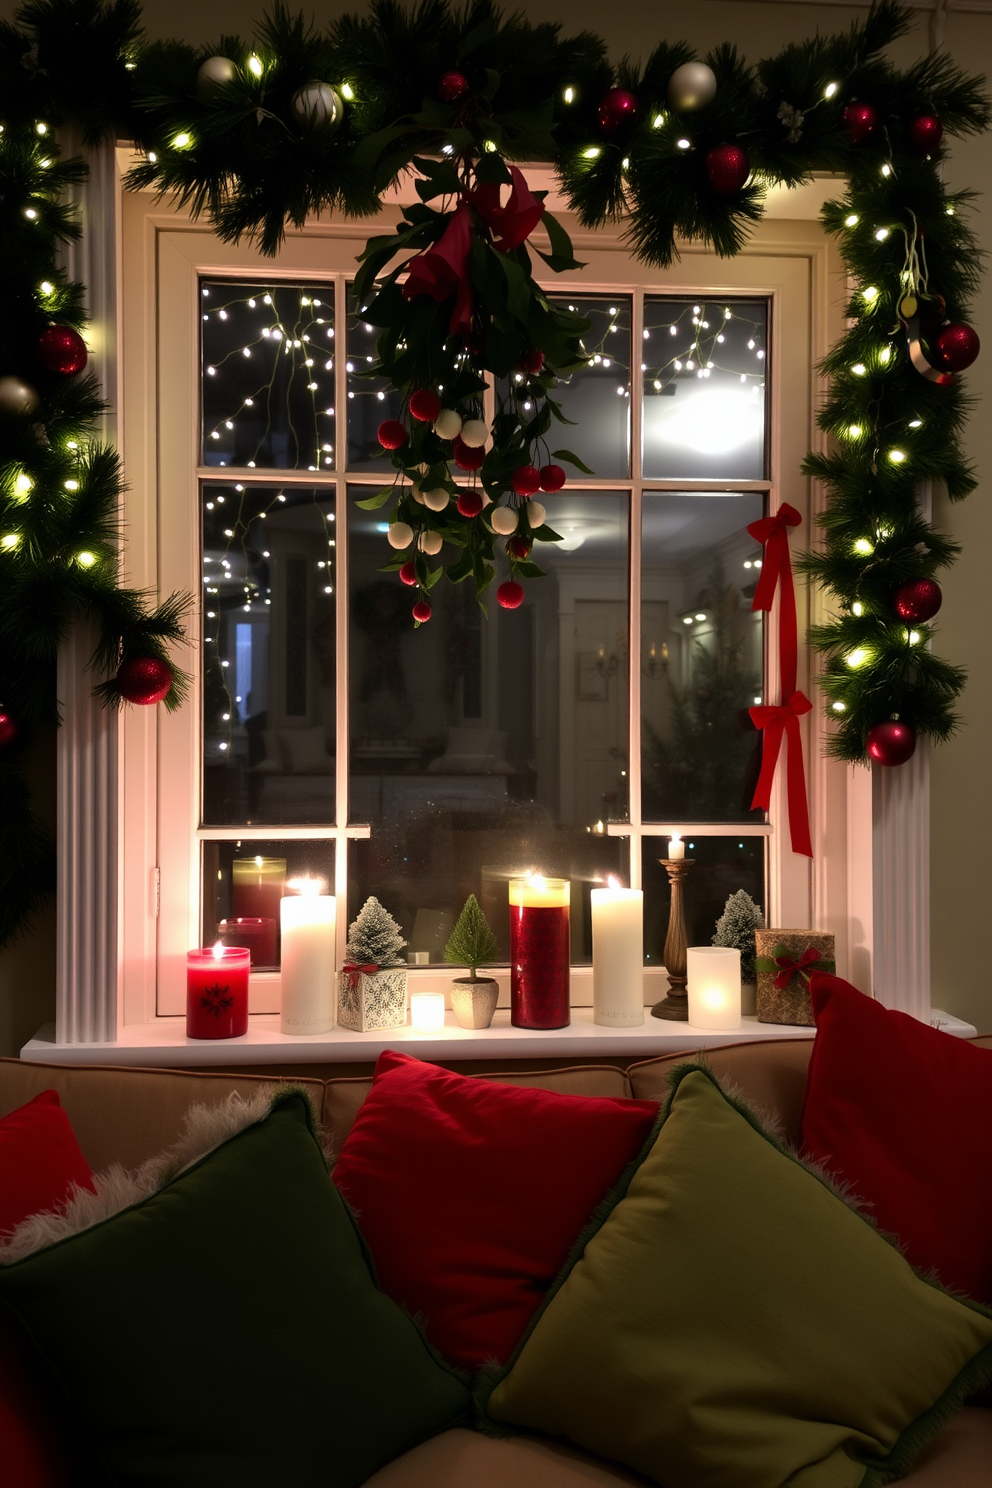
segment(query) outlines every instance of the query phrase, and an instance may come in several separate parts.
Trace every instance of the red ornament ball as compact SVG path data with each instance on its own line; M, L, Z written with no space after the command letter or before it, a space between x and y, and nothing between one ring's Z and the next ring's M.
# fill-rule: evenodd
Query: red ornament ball
M559 491L564 487L567 478L565 470L558 464L551 463L540 468L540 489L548 494Z
M730 196L736 194L744 187L750 174L750 162L746 153L738 144L726 143L715 147L708 152L705 163L707 175L711 189L719 196Z
M415 391L410 397L409 406L411 415L418 421L433 423L441 412L442 405L440 397L434 392L428 389Z
M172 670L168 663L153 657L139 657L124 661L117 671L116 679L122 695L128 702L140 705L152 705L164 699L172 686L173 678Z
M943 123L935 114L924 114L912 120L908 127L909 140L915 150L921 155L932 155L939 149L943 132Z
M414 606L412 610L412 615L415 621L422 624L426 622L431 618L432 612L432 608L429 602L425 600L420 600Z
M514 535L508 539L506 546L507 553L516 560L525 560L529 557L532 545L528 539L522 535Z
M878 116L874 107L868 103L856 101L847 105L843 112L843 116L851 144L857 146L867 141L873 133L878 122Z
M473 490L459 492L457 503L457 511L466 518L476 518L482 510L484 504L482 495Z
M599 125L605 134L614 134L622 128L635 122L639 113L639 102L635 95L626 89L615 87L607 92L600 103L598 113Z
M873 761L883 766L898 766L908 761L916 750L916 734L911 726L897 720L890 720L874 726L869 730L866 739L867 752Z
M938 584L929 578L908 582L899 587L892 596L893 607L899 618L910 623L926 622L938 612L942 603L942 593Z
M528 498L534 495L541 487L541 473L534 465L523 465L514 471L511 478L512 488L517 495Z
M38 338L37 351L39 362L47 371L68 376L81 372L87 363L88 353L82 337L73 328L62 325L53 325L46 328Z
M442 74L437 83L437 96L441 101L452 104L460 101L470 92L470 85L467 78L458 71L452 70Z
M481 447L475 447L464 444L460 437L455 437L453 455L456 464L462 471L471 472L479 470L484 462L485 458L485 449Z
M417 582L413 560L408 560L402 565L398 571L400 580L407 586L414 586Z
M498 587L496 596L499 605L505 609L511 610L519 607L523 601L525 594L524 588L520 583L511 580L503 583Z
M396 450L402 447L407 441L407 430L399 420L389 419L380 424L377 433L378 441L381 447L387 450Z
M526 374L534 376L542 371L544 364L544 353L534 348L523 357L518 365L518 370Z
M971 366L979 354L980 348L980 340L974 329L965 323L951 323L941 327L932 345L933 358L938 367L946 371L959 372Z
M8 748L16 740L18 733L18 726L6 711L0 711L0 749Z

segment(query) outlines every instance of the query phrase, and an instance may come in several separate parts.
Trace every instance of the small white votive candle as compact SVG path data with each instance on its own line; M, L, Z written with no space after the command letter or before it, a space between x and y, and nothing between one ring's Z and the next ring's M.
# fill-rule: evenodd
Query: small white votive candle
M740 950L731 948L707 946L687 949L687 987L689 1024L697 1028L718 1031L734 1030L741 1026Z
M669 843L669 850L668 854L669 860L684 860L685 856L685 843L678 833L673 833L670 838Z
M411 1021L414 1031L420 1033L434 1033L443 1029L445 1021L445 999L443 993L431 992L413 992L410 997Z

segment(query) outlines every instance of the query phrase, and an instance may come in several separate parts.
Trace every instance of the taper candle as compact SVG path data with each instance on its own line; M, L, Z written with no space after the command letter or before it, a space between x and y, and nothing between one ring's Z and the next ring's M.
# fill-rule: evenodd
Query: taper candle
M685 843L678 833L672 833L669 840L669 847L668 856L670 860L684 860L685 856Z
M630 1027L644 1022L643 970L643 891L621 887L617 879L610 875L607 887L591 889L591 908L594 1024L603 1026Z
M741 1027L740 950L732 948L707 946L687 948L687 974L688 1020L691 1025L703 1029L729 1031Z
M280 901L282 938L281 957L281 1030L284 1034L311 1035L329 1032L335 1027L335 948L336 898L320 892L324 885L321 879L302 878L288 881L287 887L296 891L285 896Z

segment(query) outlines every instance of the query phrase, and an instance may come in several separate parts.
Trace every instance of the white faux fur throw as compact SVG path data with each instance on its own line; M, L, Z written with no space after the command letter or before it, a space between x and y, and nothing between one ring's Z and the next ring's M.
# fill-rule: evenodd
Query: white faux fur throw
M0 1265L9 1265L100 1223L153 1195L178 1175L243 1130L267 1119L275 1096L290 1089L312 1101L309 1092L295 1086L265 1086L247 1100L234 1091L223 1101L209 1105L195 1104L186 1112L182 1138L171 1148L130 1172L117 1163L93 1178L96 1193L75 1186L64 1208L31 1215L5 1238L0 1237Z

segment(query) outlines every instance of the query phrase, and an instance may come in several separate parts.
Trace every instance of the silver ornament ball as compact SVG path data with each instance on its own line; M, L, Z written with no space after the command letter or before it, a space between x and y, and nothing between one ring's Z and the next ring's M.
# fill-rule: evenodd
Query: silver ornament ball
M329 84L313 81L300 88L293 97L292 106L295 117L301 123L307 126L331 130L336 130L343 120L344 104L340 94Z
M33 413L38 406L39 398L36 390L17 377L8 375L0 378L0 412L13 415L25 415Z
M713 70L705 63L693 61L684 64L674 71L668 83L667 100L672 109L680 113L691 112L702 108L712 100L717 91L717 81Z
M202 97L208 96L216 88L234 81L238 75L238 68L234 61L224 56L216 55L208 58L203 62L198 70L196 83L198 96Z

